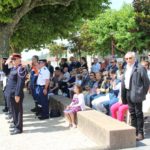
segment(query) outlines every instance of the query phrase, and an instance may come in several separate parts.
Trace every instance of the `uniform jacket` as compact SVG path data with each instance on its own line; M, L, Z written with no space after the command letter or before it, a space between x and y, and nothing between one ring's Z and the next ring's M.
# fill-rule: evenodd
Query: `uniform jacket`
M144 67L137 63L135 63L135 66L134 64L130 80L129 90L130 96L130 100L134 103L139 103L143 101L144 100L149 88L149 81L146 70ZM127 103L126 96L127 89L126 91L125 86L125 78L123 75L121 93L123 103Z
M23 90L25 82L26 72L25 68L21 67L23 66L19 66L15 68L13 67L10 72L7 83L6 88L6 89L11 95L23 97L24 96L23 94Z

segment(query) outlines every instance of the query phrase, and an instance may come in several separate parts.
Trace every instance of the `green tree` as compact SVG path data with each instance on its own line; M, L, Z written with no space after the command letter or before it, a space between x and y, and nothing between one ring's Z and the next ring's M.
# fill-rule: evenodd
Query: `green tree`
M64 55L67 54L67 50L64 44L60 44L52 43L48 45L48 47L50 50L50 55L53 56L57 56L55 57L60 58Z
M139 27L139 31L142 32L143 32L143 36L140 38L142 38L144 43L145 43L145 47L147 50L150 46L150 35L149 37L150 33L150 0L134 0L133 3L134 9L136 13L136 18L135 16L136 22L137 23Z
M144 42L142 38L144 34L143 32L139 31L139 28L135 20L135 13L133 7L130 5L125 4L119 11L113 10L110 9L99 15L94 20L90 21L83 25L80 31L80 38L83 41L82 50L101 54L102 55L111 54L112 49L115 49L115 53L125 53L126 51L134 49L135 47L139 50L142 50L146 43Z
M9 49L9 45L14 51L22 50L24 48L38 48L48 43L53 39L59 37L67 37L70 32L77 30L78 25L86 19L93 17L103 9L107 6L103 4L109 0L51 0L1 0L0 3L0 50L5 52Z

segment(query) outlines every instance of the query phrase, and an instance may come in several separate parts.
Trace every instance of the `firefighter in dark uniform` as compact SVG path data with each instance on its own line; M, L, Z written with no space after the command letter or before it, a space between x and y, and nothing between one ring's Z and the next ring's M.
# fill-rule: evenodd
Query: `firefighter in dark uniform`
M7 88L8 94L10 99L9 99L11 104L12 110L13 124L10 125L10 128L14 129L9 133L12 135L22 133L23 129L23 105L22 107L24 95L23 90L25 82L26 70L21 64L21 55L19 54L13 54L11 60L12 60L13 68L11 70L10 74L8 78Z
M48 94L48 90L50 79L50 73L47 67L46 68L46 63L47 63L46 59L43 59L39 60L39 70L40 68L37 80L36 93L37 94L38 106L41 107L41 113L39 113L39 117L37 117L41 120L48 119L49 117L49 109Z

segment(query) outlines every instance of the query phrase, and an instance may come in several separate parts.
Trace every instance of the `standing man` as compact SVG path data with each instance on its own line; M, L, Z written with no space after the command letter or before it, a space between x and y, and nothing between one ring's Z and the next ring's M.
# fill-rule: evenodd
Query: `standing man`
M149 81L146 70L145 68L136 62L135 53L133 52L129 52L125 55L125 59L127 63L125 70L124 76L122 80L122 99L123 103L127 103L129 107L129 111L131 116L131 125L136 128L136 135L137 135L136 139L137 141L145 139L144 138L144 134L143 130L144 122L142 109L142 105L143 99L144 101L149 88Z
M13 135L17 134L22 133L23 129L23 105L22 107L24 95L23 90L25 82L26 71L24 67L22 67L21 62L21 55L19 54L13 54L11 59L12 59L13 68L11 70L9 77L8 76L7 89L8 93L12 109L12 113L14 125L12 123L10 127L14 129L11 131L11 135Z
M37 117L41 120L48 119L49 117L49 109L48 94L48 90L50 79L50 73L47 67L46 68L46 63L47 63L46 59L41 59L43 60L39 60L39 69L40 67L39 74L37 80L37 85L36 90L37 94L36 92L38 99L38 106L42 107L41 108L41 113L39 117Z
M30 87L33 99L34 99L35 104L35 108L31 109L32 112L37 112L37 100L35 88L36 88L36 83L38 75L38 63L39 57L36 55L35 54L32 58L32 68L30 74Z

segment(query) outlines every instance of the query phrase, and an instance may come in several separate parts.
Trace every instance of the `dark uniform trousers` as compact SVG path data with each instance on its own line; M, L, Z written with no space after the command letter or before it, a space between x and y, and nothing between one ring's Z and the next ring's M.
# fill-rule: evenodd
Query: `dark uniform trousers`
M41 116L44 117L49 117L49 108L48 95L44 95L43 90L44 90L44 86L41 86L37 85L36 90L37 98L39 106L40 104L42 108Z
M6 100L8 108L9 117L12 118L12 106L11 99L11 95L9 91L7 92L6 90L4 93Z
M23 97L21 97L19 102L17 103L16 104L15 97L13 94L11 97L11 101L12 105L11 103L12 107L12 114L15 127L15 128L19 129L22 133L23 127Z
M126 95L128 103L129 110L131 118L131 126L135 127L136 129L136 134L140 133L143 134L144 119L143 118L142 103L142 102L137 103L133 103L130 99L130 92L131 91L127 90Z

